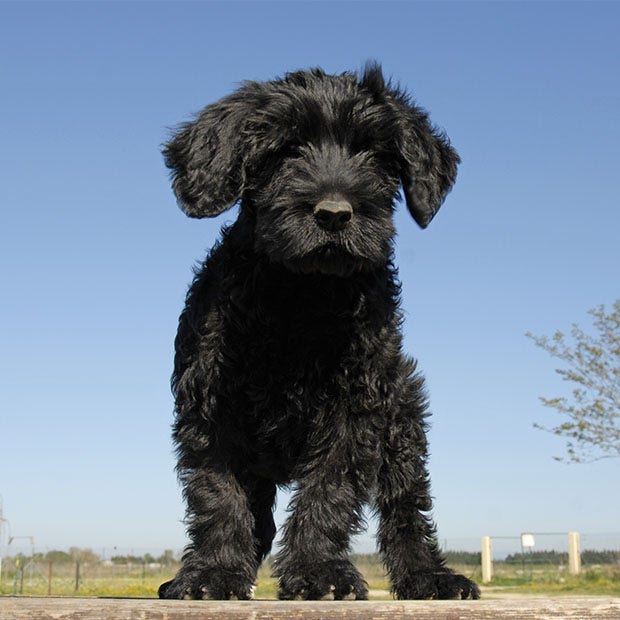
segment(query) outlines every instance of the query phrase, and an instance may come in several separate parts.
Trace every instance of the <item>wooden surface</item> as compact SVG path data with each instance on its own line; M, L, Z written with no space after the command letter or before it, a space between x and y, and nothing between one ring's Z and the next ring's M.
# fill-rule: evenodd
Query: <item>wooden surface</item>
M592 619L620 619L620 598L606 597L517 597L497 600L459 601L302 601L289 602L269 601L167 601L152 599L61 598L26 597L0 597L0 620L247 620L329 620L333 619L362 620L483 620L493 618L517 618L522 620L555 618Z

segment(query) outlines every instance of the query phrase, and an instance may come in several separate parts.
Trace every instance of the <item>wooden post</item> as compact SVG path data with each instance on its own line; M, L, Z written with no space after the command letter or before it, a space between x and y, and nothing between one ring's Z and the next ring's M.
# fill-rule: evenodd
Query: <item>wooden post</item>
M80 563L78 559L76 562L75 583L74 592L78 592L79 591L80 571Z
M49 561L48 580L48 596L51 596L52 591L52 587L53 567L53 561Z
M573 575L578 575L581 571L580 539L579 533L575 532L570 532L568 535L569 557L569 573Z
M492 544L491 537L486 536L482 538L482 551L481 555L482 571L482 583L489 583L492 579L493 568L492 553Z

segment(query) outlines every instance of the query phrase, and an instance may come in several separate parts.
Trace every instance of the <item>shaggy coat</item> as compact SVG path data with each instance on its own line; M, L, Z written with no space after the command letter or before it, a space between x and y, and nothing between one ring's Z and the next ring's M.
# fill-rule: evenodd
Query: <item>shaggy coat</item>
M350 536L363 527L363 507L369 503L378 514L378 543L396 598L478 598L477 585L445 567L429 512L432 506L426 463L426 394L414 361L402 352L397 272L392 262L394 204L401 187L409 210L420 227L427 227L454 182L459 158L444 135L430 124L427 115L400 90L386 83L378 66L371 65L361 74L326 75L322 70L292 73L267 83L247 82L236 92L205 108L194 121L182 126L164 150L180 207L191 217L213 217L240 202L239 215L197 271L179 322L172 386L176 402L174 430L190 540L178 576L160 587L161 598L250 598L258 567L270 550L276 530L272 514L277 486L293 485L294 493L274 565L281 599L367 598L366 583L348 558Z

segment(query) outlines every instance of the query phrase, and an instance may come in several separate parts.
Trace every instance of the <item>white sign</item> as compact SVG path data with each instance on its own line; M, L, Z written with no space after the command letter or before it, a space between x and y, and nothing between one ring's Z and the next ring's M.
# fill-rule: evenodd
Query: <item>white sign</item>
M522 547L526 548L527 547L534 547L535 545L535 539L533 534L522 534L521 537L521 543Z

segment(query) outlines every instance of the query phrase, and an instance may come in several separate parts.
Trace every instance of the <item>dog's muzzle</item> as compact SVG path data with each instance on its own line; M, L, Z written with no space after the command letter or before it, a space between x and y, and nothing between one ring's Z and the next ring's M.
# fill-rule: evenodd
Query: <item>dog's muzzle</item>
M315 206L313 212L316 223L324 230L332 232L338 232L344 230L353 218L353 209L350 203L343 199L324 199Z

